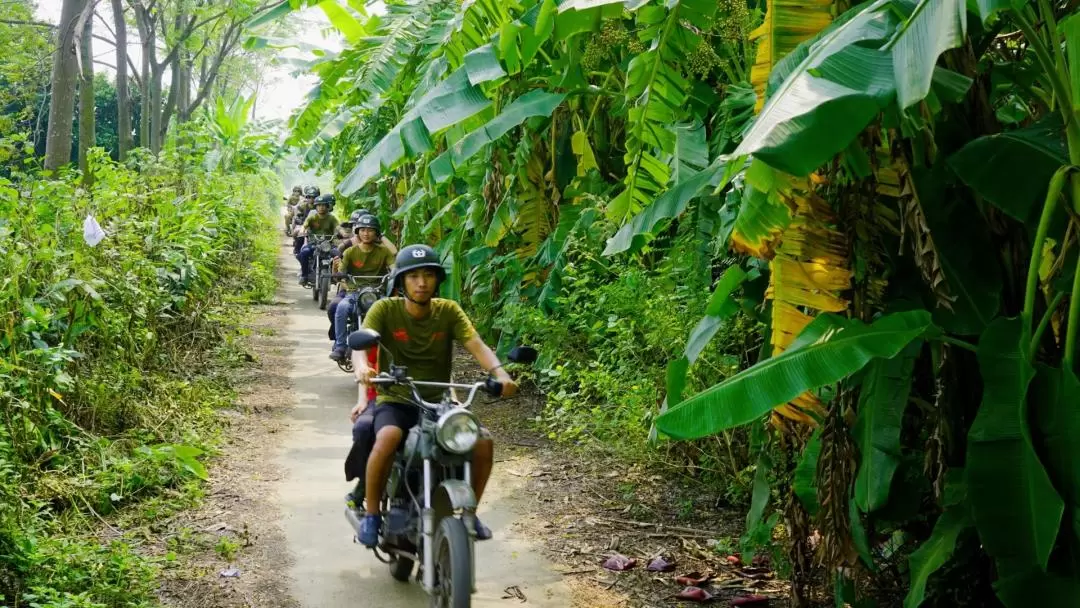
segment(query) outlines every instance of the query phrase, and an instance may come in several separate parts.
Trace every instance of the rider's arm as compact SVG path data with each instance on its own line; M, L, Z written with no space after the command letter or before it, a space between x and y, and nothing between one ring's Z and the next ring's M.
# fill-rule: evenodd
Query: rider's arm
M351 355L354 366L354 373L355 379L358 384L366 384L366 381L378 372L370 368L368 361L368 355L366 351L356 351L354 350ZM382 333L384 322L383 324L384 311L387 305L385 300L379 300L372 307L365 316L362 325L364 328L371 329Z
M464 342L463 346L469 351L484 370L492 374L497 381L504 384L511 383L512 379L509 375L503 368L496 355L477 334L470 339Z
M398 250L396 246L384 235L382 235L381 244L389 250L392 256L397 254Z

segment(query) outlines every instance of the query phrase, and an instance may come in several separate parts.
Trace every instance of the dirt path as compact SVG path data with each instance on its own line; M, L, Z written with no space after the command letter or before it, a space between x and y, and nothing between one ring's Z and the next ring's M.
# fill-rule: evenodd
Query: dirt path
M342 463L351 441L347 413L358 397L356 385L328 359L327 317L311 300L311 292L298 287L294 281L284 281L278 296L288 302L287 335L293 342L288 372L297 402L285 419L287 428L276 460L284 477L275 485L288 552L291 556L290 590L301 606L312 608L411 607L423 605L427 599L418 585L398 583L390 577L386 566L377 561L371 552L352 542L352 532L343 515L343 495L351 488L344 480ZM494 532L496 538L477 545L477 590L473 606L507 606L506 589L517 586L531 606L565 607L571 603L561 575L552 571L537 548L514 528L523 515L522 503L514 497L525 480L506 473L518 463L506 461L498 463L479 513ZM291 255L285 254L281 261L284 268L295 268Z

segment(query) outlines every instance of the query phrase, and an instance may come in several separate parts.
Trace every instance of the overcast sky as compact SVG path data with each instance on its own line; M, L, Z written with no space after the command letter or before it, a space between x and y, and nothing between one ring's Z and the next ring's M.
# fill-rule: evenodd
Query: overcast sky
M268 66L263 75L264 79L259 98L256 103L256 118L287 118L293 110L303 104L306 95L318 80L312 75L291 76L290 69L280 66ZM299 29L305 32L305 40L331 50L341 50L341 38L335 32L326 37L322 33L330 27L323 11L317 8L308 8L290 17L294 21L299 20L305 25ZM63 0L38 0L37 14L40 19L53 23L58 23ZM101 40L93 40L95 59L110 64L115 64L115 50ZM132 28L128 30L128 46L135 65L140 65L140 50L137 31ZM113 19L110 2L97 2L97 13L111 26ZM286 55L308 58L313 56L290 48L280 53ZM111 37L99 21L95 21L95 32L107 37ZM384 10L380 2L372 4L373 11L380 13ZM98 64L94 69L112 73L108 67Z

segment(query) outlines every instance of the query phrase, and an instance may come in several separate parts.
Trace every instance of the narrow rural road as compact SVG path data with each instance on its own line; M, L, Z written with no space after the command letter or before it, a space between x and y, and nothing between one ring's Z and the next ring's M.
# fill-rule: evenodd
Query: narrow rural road
M351 442L348 413L357 396L357 386L329 358L328 319L312 300L311 291L295 285L296 264L290 249L282 251L281 263L293 281L278 292L289 304L286 330L293 342L289 373L298 404L285 418L288 427L278 457L283 479L277 483L277 497L283 516L282 524L291 558L290 593L304 608L413 608L426 605L428 599L416 583L404 584L391 579L386 566L376 560L371 552L352 542L353 532L343 516L343 497L350 488L343 475L343 460ZM521 605L559 607L571 606L568 588L514 523L525 515L521 501L515 498L524 480L507 472L515 467L514 460L498 462L479 513L494 532L495 538L477 545L477 591L472 605L480 607ZM503 599L507 589L516 586L527 599Z

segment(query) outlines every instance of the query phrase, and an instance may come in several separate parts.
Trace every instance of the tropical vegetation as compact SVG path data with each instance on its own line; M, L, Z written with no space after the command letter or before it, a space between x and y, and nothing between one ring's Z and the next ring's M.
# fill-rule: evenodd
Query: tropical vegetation
M159 148L133 146L142 133L139 105L147 96L90 66L64 91L65 65L58 71L54 59L64 54L63 37L74 29L70 17L58 27L35 19L33 2L14 0L0 3L0 186L0 454L0 606L45 608L114 608L158 605L159 574L176 561L176 551L163 554L148 548L146 527L198 502L206 476L205 455L213 453L223 424L218 410L235 406L230 370L245 363L240 327L244 308L273 296L278 224L274 214L283 187L271 169L281 150L270 124L249 119L252 80L244 76L258 51L243 51L236 40L214 68L230 80L193 80L209 102L183 106L187 111L158 122ZM223 46L206 3L195 3L203 23L195 23L181 58L217 57ZM162 1L148 3L146 19L172 25L193 3ZM84 18L88 34L110 24L92 11L105 5L91 1L74 18ZM125 24L141 2L116 3L118 24ZM56 97L77 95L89 105L56 108ZM257 7L229 6L237 25ZM115 38L90 34L125 49ZM172 31L162 37L180 44Z
M1076 403L1080 403L1076 363L1080 318L1080 273L1076 247L1080 209L1080 7L1071 0L433 0L388 0L378 15L360 1L317 3L347 42L336 54L262 31L306 3L282 0L249 20L249 47L299 46L314 53L295 67L320 77L307 102L292 118L289 143L302 149L306 165L331 168L351 206L374 208L405 240L434 243L454 270L443 295L462 299L504 348L526 339L544 347L540 382L550 395L543 419L555 436L659 442L652 454L678 454L685 466L716 469L734 482L750 471L747 547L780 538L787 549L794 605L807 605L819 589L851 605L1032 605L1075 606L1080 600Z

